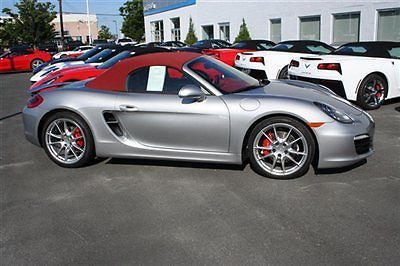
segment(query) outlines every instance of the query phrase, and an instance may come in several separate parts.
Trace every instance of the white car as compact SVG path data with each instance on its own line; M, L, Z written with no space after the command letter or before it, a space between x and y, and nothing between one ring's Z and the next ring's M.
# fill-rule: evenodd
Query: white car
M67 57L74 57L78 56L82 54L88 50L92 49L95 46L78 46L80 47L76 47L74 50L70 51L66 51L60 52L54 55L53 58L53 59L57 59Z
M30 79L31 82L34 83L44 78L51 73L65 68L79 66L88 64L96 66L107 60L118 53L121 49L116 49L107 48L85 61L81 60L77 61L69 61L57 63L50 65L47 66L32 76Z
M298 57L291 61L289 71L289 75L291 79L307 81L323 85L329 88L344 98L352 101L356 101L359 106L365 109L370 110L379 108L386 99L400 97L400 42L360 42L356 43L349 43L342 46L329 55L319 56L310 56Z
M297 56L307 56L311 54L327 54L334 50L334 48L324 43L317 41L285 41L278 44L266 51L250 52L245 52L237 54L235 61L235 67L240 70L259 80L268 79L286 79L288 76L288 67L291 60Z
M121 39L117 39L115 43L121 45L134 45L138 43L134 41L130 38L119 38Z

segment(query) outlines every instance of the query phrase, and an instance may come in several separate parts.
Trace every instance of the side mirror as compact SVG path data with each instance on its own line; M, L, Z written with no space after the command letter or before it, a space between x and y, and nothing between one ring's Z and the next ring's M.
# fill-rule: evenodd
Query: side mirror
M205 97L205 95L203 91L202 91L200 87L193 85L184 85L180 90L178 94L179 97L185 99L190 99L198 101L203 101Z

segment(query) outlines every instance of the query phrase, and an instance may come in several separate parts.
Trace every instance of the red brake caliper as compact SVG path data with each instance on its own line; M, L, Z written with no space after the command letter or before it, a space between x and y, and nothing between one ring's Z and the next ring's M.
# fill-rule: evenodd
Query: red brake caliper
M381 90L381 86L378 84L376 84L375 89L376 90L378 91ZM375 95L379 98L381 95L381 93L379 92Z
M268 147L272 144L271 143L268 138L265 138L262 143L262 146L264 147ZM269 153L269 151L267 150L261 150L261 154L264 155L268 155ZM272 141L273 137L273 133L271 132L270 132L266 134L268 135L268 136Z
M82 137L82 134L79 128L76 128L73 132L73 136L74 138L78 138L80 139L76 140L77 145L82 148L83 146L84 148L84 141Z

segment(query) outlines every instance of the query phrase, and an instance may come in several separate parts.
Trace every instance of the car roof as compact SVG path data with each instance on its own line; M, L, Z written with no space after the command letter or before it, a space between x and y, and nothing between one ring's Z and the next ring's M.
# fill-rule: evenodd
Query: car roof
M123 60L119 62L108 70L86 84L87 87L101 90L126 91L126 78L128 74L138 69L143 67L160 65L178 69L182 69L183 65L187 62L202 55L198 53L186 52L165 52L161 53L153 53L136 56Z
M392 57L388 51L388 49L395 47L400 47L400 42L384 41L372 41L370 42L354 42L345 44L339 47L339 48L332 52L332 54L341 55L348 55L366 57L390 58ZM341 52L341 50L345 49L345 47L349 47L350 46L360 46L366 48L366 53L360 53L362 54Z

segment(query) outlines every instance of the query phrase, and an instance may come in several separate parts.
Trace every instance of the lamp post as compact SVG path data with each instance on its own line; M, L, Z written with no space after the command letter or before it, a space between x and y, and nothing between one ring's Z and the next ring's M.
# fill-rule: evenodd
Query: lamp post
M118 25L116 20L113 20L113 21L115 24L116 38L117 40L119 38Z
M89 44L93 43L92 42L91 29L90 21L89 6L89 0L86 0L87 16L88 29L89 39Z

